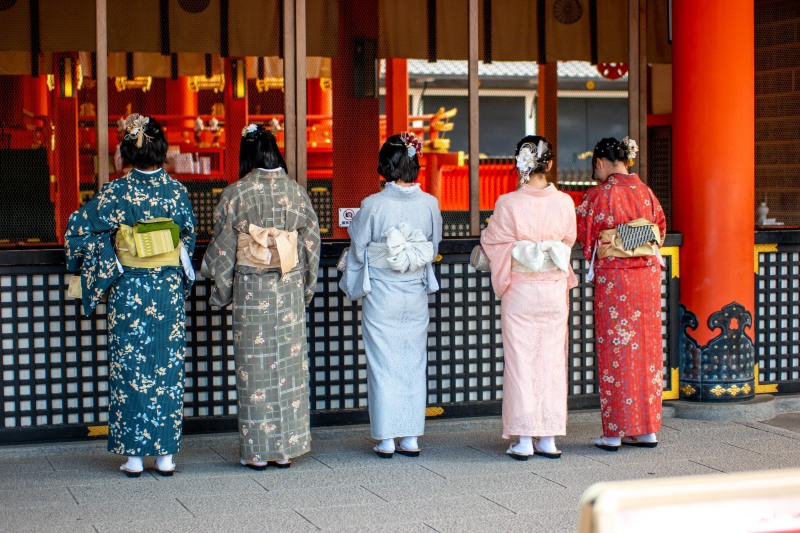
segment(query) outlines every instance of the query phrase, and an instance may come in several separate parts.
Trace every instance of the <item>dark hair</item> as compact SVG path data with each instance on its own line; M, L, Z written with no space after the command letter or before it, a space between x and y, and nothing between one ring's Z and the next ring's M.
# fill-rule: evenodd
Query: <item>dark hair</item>
M515 160L524 144L531 144L534 152L537 150L540 140L544 142L546 147L540 158L538 158L536 164L530 173L533 174L542 174L547 172L548 165L552 160L554 156L552 146L544 137L536 135L528 135L523 138L517 143L514 156Z
M164 132L158 121L151 117L147 123L143 126L143 133L145 137L142 140L141 147L137 147L137 138L124 135L120 147L120 153L123 161L137 169L145 169L155 167L161 167L166 160L166 156L168 145Z
M240 164L239 175L240 179L256 168L274 169L279 167L288 172L285 161L278 147L277 142L273 134L262 126L258 126L255 131L246 133L241 139L239 157Z
M378 174L385 178L387 182L401 181L407 183L411 183L416 180L420 167L418 154L409 157L407 147L400 135L393 135L387 139L381 148L379 154L379 164L377 170Z
M594 149L592 163L593 167L596 160L601 158L606 159L612 163L620 161L625 163L628 161L627 148L623 143L612 137L610 138L603 138L597 143Z

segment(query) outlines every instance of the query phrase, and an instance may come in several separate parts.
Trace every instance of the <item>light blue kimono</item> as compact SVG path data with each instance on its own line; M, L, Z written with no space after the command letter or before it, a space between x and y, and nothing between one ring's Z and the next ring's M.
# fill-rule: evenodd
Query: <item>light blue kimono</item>
M436 198L422 191L417 184L403 188L389 182L384 190L365 199L348 229L351 240L345 271L339 285L349 300L362 299L362 331L368 366L368 401L372 438L379 439L423 435L427 394L427 329L429 321L428 295L440 289L431 263L404 272L370 265L368 249L370 243L386 243L386 233L404 223L422 233L433 246L433 257L437 256L442 234L442 220Z

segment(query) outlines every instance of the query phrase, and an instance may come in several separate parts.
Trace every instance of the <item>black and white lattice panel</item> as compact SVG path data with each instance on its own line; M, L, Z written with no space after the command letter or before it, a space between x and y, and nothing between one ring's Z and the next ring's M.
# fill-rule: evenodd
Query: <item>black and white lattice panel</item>
M800 380L800 253L794 252L759 253L759 273L756 279L756 306L755 343L761 383L779 383Z

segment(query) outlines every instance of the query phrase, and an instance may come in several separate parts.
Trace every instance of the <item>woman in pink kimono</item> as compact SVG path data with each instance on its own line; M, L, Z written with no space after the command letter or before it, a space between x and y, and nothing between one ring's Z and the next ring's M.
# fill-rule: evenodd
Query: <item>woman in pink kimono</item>
M576 238L576 219L573 199L546 181L546 173L552 166L553 148L542 136L527 136L518 143L515 152L520 181L518 190L501 196L496 203L494 213L481 237L481 245L490 261L493 290L501 300L501 321L504 351L503 420L503 438L518 436L519 442L510 446L507 452L512 458L524 461L532 454L557 460L561 455L555 444L555 436L566 435L567 401L567 356L569 291L578 284L570 263L571 248Z

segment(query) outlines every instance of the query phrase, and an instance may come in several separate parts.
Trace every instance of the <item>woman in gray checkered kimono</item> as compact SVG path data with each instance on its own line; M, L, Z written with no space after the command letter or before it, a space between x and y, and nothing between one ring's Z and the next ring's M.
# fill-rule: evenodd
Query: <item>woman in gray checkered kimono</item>
M214 212L214 236L202 262L202 275L214 281L209 303L224 307L233 301L234 348L238 399L238 414L241 464L262 471L269 465L287 468L292 459L310 451L308 369L305 307L311 300L316 288L320 246L318 220L306 191L287 175L286 166L273 135L262 127L250 124L242 131L239 180L225 189Z

